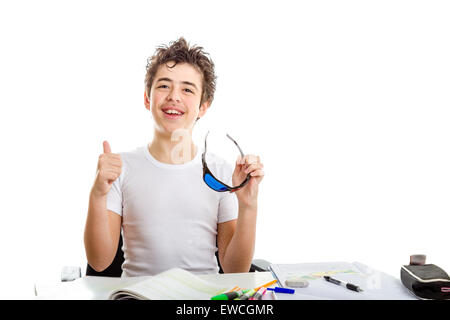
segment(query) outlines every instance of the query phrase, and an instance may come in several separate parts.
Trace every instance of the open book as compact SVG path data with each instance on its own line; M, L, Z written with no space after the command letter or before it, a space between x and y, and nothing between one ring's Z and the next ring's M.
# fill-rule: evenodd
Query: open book
M116 300L134 299L145 300L209 300L214 296L230 290L231 288L217 285L206 281L185 270L178 268L174 268L159 274L134 283L129 284L115 290L110 294L109 299Z

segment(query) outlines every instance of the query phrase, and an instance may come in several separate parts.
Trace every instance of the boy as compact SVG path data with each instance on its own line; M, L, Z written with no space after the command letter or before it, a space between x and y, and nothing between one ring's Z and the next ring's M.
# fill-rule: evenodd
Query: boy
M218 267L215 253L218 249L220 264L224 272L248 272L252 261L255 242L258 186L264 175L262 164L257 156L248 155L237 160L230 184L237 186L250 174L250 181L242 188L234 192L217 192L209 188L202 179L201 151L192 142L192 131L196 121L203 117L213 101L215 86L214 64L201 47L190 47L182 37L168 46L159 47L149 61L147 68L144 102L146 109L152 112L154 123L154 140L145 147L119 154L112 153L108 141L103 142L103 153L99 157L96 178L91 190L84 239L88 263L95 271L102 271L110 265L115 255L122 228L124 259L122 276L154 275L173 267L179 267L195 273L218 272ZM218 159L208 163L208 167L215 168L219 179L225 177L226 170L233 171ZM173 138L182 132L183 144L181 160L178 139Z

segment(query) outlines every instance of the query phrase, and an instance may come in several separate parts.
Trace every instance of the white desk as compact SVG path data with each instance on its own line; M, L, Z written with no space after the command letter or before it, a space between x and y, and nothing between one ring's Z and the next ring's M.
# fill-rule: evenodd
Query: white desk
M53 299L64 300L103 300L108 299L109 294L115 289L125 284L132 284L148 277L117 278L105 277L87 276L69 282L65 282L40 284L36 283L36 299L41 300ZM204 280L227 286L238 286L242 288L254 288L264 284L274 279L270 272L253 272L251 273L215 274L198 275Z
M377 286L371 289L367 286L371 283L367 277L366 283L359 283L366 290L362 293L357 293L338 286L326 283L326 288L324 287L325 283L311 281L310 285L306 288L297 288L295 294L283 294L281 293L276 295L278 300L306 300L329 299L358 300L374 299L377 300L416 300L401 283L400 280L382 273L375 272L372 277L377 280ZM35 299L81 300L104 300L108 298L112 291L121 287L141 281L148 277L117 278L86 276L70 282L57 282L49 284L36 284L36 294ZM215 274L198 275L204 280L228 287L255 288L269 282L274 279L271 272L253 272L251 273ZM263 299L271 299L272 294L266 294ZM328 265L331 263L324 263Z

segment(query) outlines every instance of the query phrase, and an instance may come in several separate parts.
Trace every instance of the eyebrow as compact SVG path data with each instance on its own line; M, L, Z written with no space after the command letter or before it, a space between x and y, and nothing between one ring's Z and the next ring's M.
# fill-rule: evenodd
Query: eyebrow
M198 90L197 86L193 83L188 81L181 81L182 84L184 84L192 86L196 89ZM169 78L165 77L161 78L159 78L156 82L164 81L173 82L173 80Z

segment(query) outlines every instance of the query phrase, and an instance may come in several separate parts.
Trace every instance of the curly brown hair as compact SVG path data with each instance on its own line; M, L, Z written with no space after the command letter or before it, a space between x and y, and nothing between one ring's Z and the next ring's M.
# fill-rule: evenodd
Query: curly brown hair
M184 38L180 37L178 40L170 42L169 46L164 45L157 47L155 54L147 59L145 82L145 86L147 95L149 97L153 81L159 66L165 64L170 68L174 68L177 63L188 63L197 69L202 75L203 82L202 85L202 95L200 104L201 104L207 101L211 104L213 100L216 86L216 80L217 78L214 71L214 62L209 58L209 54L203 51L203 47L195 46L190 46ZM167 63L172 61L176 63L170 66Z

